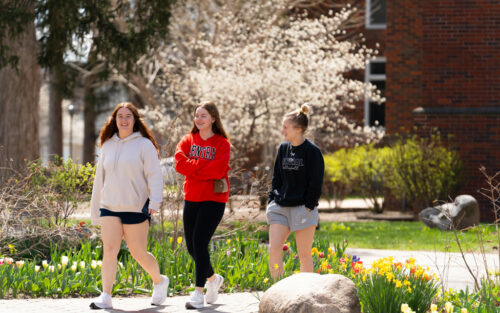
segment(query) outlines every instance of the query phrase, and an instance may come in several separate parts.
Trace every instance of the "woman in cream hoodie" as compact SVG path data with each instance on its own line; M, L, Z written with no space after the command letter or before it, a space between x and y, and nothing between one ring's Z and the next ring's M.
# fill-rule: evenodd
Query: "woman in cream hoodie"
M120 103L115 108L100 132L100 141L101 151L97 166L91 200L91 218L93 224L101 225L101 237L103 244L102 279L102 294L91 303L90 307L94 309L103 309L112 308L111 293L116 274L117 256L120 249L122 237L124 237L131 254L138 263L146 270L153 280L154 286L151 304L160 305L165 301L169 282L168 278L160 273L158 264L154 256L147 251L148 229L151 215L159 210L162 199L163 184L161 168L158 157L158 146L151 133L133 104L129 103Z

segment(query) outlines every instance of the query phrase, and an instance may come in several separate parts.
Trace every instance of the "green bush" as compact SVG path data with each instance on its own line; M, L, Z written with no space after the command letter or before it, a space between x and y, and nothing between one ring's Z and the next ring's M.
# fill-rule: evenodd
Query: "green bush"
M415 135L408 138L399 137L391 147L390 152L388 169L385 181L386 185L397 199L404 199L409 203L416 214L421 210L432 205L435 200L440 200L447 201L452 194L458 190L461 184L463 167L462 163L457 152L446 148L443 144L439 134L434 134L427 138L420 138Z
M351 191L369 201L374 212L379 213L384 210L384 203L377 200L385 194L387 190L398 200L404 199L413 209L415 213L424 208L432 205L434 200L446 200L461 186L463 166L457 152L446 148L443 144L439 134L434 134L428 138L420 138L415 135L405 138L399 135L393 144L378 149L372 144L360 146L349 149L341 149L325 156L325 179L336 186L336 190ZM333 196L341 200L347 195L337 192Z
M48 196L48 200L52 202L53 206L54 218L53 222L57 225L66 223L67 218L77 209L79 201L88 200L91 195L95 172L95 166L89 163L82 165L74 163L72 159L66 159L56 158L55 162L49 162L47 166L42 166L41 161L29 162L27 166L28 170L29 182L26 187L31 189L35 195L43 194Z
M70 159L66 160L58 159L45 166L39 161L28 163L25 170L10 177L7 183L0 186L0 226L3 231L0 234L0 254L5 253L10 245L16 245L15 257L47 257L50 252L50 243L56 243L61 247L78 247L80 240L91 236L92 232L85 227L83 232L81 226L67 218L76 210L80 202L89 199L94 178L94 168L91 164L83 165L76 164Z
M375 148L373 144L369 144L349 149L341 149L331 154L325 156L326 179L337 185L337 190L352 191L357 194L368 200L371 206L372 211L379 213L383 212L385 204L378 199L384 194L384 185L385 173L387 170L387 158L389 154L389 148ZM346 194L341 194L342 200Z

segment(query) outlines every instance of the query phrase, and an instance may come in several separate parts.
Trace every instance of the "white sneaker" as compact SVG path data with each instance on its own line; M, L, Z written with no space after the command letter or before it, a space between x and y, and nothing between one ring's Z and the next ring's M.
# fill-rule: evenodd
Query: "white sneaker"
M224 281L223 277L217 274L214 275L216 276L214 280L215 281L209 282L207 280L206 287L207 288L206 295L206 302L209 304L215 303L218 297L218 291L222 285Z
M151 302L152 305L161 305L165 300L167 296L169 283L169 279L167 276L161 275L162 277L162 282L159 284L154 284L153 286L153 290Z
M204 297L203 293L195 289L193 293L191 293L191 297L190 298L186 303L185 305L186 309L200 309L204 307Z
M94 299L90 305L90 308L93 309L111 309L113 308L112 303L112 296L105 292L102 292L100 296Z

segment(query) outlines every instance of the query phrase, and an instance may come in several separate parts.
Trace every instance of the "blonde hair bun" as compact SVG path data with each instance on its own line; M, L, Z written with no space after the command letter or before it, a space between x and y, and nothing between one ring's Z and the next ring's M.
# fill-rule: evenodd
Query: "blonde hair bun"
M299 113L306 114L308 114L310 111L310 106L307 102L303 104L302 103Z

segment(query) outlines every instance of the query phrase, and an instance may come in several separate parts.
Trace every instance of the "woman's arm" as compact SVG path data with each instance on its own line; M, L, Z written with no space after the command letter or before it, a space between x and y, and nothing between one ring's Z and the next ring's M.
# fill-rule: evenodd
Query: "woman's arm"
M162 200L163 192L163 177L161 167L156 149L149 139L143 146L142 154L144 174L147 182L149 194L149 209L156 211L159 211Z
M185 136L179 143L177 146L175 156L175 168L177 172L185 176L189 176L193 174L196 170L200 168L201 164L201 160L197 159L189 159L188 154L189 156L189 151L191 147L191 143L190 136Z
M319 199L321 195L324 173L324 160L320 150L316 148L311 153L311 157L308 161L309 163L308 167L309 177L309 181L307 189L305 196L305 205L307 209L313 210L318 204Z
M92 191L90 210L91 210L91 218L92 224L97 225L101 224L100 223L99 219L100 213L101 191L103 187L105 175L103 166L104 160L104 155L102 147L101 152L98 158Z
M282 178L281 174L282 164L281 160L282 158L281 145L278 149L278 150L274 165L271 185L271 189L268 194L268 203L269 203L274 200L277 193L278 193L278 195L282 185Z

